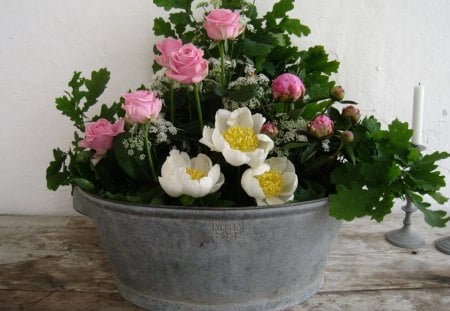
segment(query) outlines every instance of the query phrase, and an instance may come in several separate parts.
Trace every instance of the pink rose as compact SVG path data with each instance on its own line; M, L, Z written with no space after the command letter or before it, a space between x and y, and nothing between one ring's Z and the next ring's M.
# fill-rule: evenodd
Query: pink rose
M160 99L156 97L156 93L154 92L141 90L133 93L128 93L121 96L125 99L125 103L121 107L126 111L125 119L132 124L137 123L143 123L147 122L150 118L157 118L160 112L162 107L162 103Z
M106 154L107 151L112 148L113 144L113 137L123 132L124 132L124 120L122 119L117 120L113 125L107 120L102 118L94 122L87 123L85 126L85 138L79 142L79 147L86 148L94 149L97 153L93 157L98 160Z
M334 123L328 116L324 115L319 115L309 122L308 127L308 133L314 137L321 139L329 138L332 134L333 136L334 128Z
M162 41L157 43L156 44L156 49L162 54L160 55L155 56L155 60L160 66L168 68L169 66L169 59L172 52L175 52L179 50L182 46L183 45L181 40L179 39L167 38Z
M169 61L169 67L165 74L170 78L177 81L183 84L188 84L197 83L203 80L207 76L208 72L208 61L203 58L204 52L196 47L192 44L186 44L181 47L178 51L172 52Z
M206 29L208 37L214 40L221 40L234 39L241 34L244 30L244 26L240 22L240 15L238 12L234 12L228 9L213 9L206 17L203 26Z
M276 100L287 101L295 101L304 95L305 91L305 87L299 77L290 73L284 73L275 78L272 83L272 89L273 95Z

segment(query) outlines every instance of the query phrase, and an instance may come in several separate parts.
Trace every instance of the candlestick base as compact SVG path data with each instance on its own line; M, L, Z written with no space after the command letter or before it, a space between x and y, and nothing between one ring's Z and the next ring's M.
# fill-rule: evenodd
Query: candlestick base
M399 229L388 232L385 236L387 241L392 244L396 246L404 248L413 249L422 247L425 243L425 239L423 235L416 231L411 228L411 214L418 210L411 201L407 198L406 205L401 208L405 213L405 217L403 221L403 227Z
M448 236L439 239L435 241L435 247L440 251L448 255L450 255L450 236Z
M409 227L404 227L399 229L388 232L385 237L388 242L398 247L410 249L414 249L422 247L425 243L424 237L419 233L413 230Z

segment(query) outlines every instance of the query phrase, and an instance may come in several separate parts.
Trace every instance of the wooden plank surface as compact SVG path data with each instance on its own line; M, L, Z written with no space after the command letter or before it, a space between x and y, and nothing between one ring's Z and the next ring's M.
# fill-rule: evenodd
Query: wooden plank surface
M0 216L0 310L141 310L123 299L116 291L110 265L102 249L91 220L85 217L11 216ZM450 310L450 256L443 254L436 250L433 244L437 238L450 234L449 228L439 229L427 227L419 215L413 217L413 226L425 235L426 245L422 248L415 250L407 250L390 245L384 238L385 232L402 226L402 214L389 216L381 225L366 219L343 224L326 267L324 286L320 292L301 305L290 311L314 310Z

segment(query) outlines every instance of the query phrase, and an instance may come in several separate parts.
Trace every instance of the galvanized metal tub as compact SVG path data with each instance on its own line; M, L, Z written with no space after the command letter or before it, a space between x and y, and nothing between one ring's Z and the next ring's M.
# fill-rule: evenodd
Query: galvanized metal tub
M214 209L134 205L103 199L76 188L74 192L74 209L92 218L104 248L111 262L120 294L129 301L141 307L156 311L174 310L217 311L283 310L301 303L319 290L323 283L323 270L333 242L342 223L328 215L327 199L296 204L258 208L222 208Z

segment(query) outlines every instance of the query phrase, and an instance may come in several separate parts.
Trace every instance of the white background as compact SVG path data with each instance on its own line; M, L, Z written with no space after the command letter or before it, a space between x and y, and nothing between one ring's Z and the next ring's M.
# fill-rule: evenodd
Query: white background
M149 0L80 0L76 1L50 0L0 0L0 214L73 214L69 188L57 192L47 191L45 183L45 170L52 157L51 150L55 147L67 148L73 133L70 122L55 109L54 98L62 95L74 70L79 70L87 75L93 70L106 66L112 73L109 87L100 101L108 103L118 99L123 92L151 82L152 46L159 38L155 38L152 30L153 18L164 13ZM413 87L420 82L425 86L424 143L430 152L437 150L450 151L450 127L448 114L450 109L450 0L404 0L400 1L378 0L296 0L296 8L291 14L312 28L312 34L298 43L304 48L317 44L324 45L333 58L341 62L340 72L335 78L346 90L347 98L357 100L363 113L376 115L385 123L395 118L411 122ZM255 0L261 12L272 6L272 1ZM450 160L440 162L449 183ZM448 185L443 192L448 196L450 192Z

